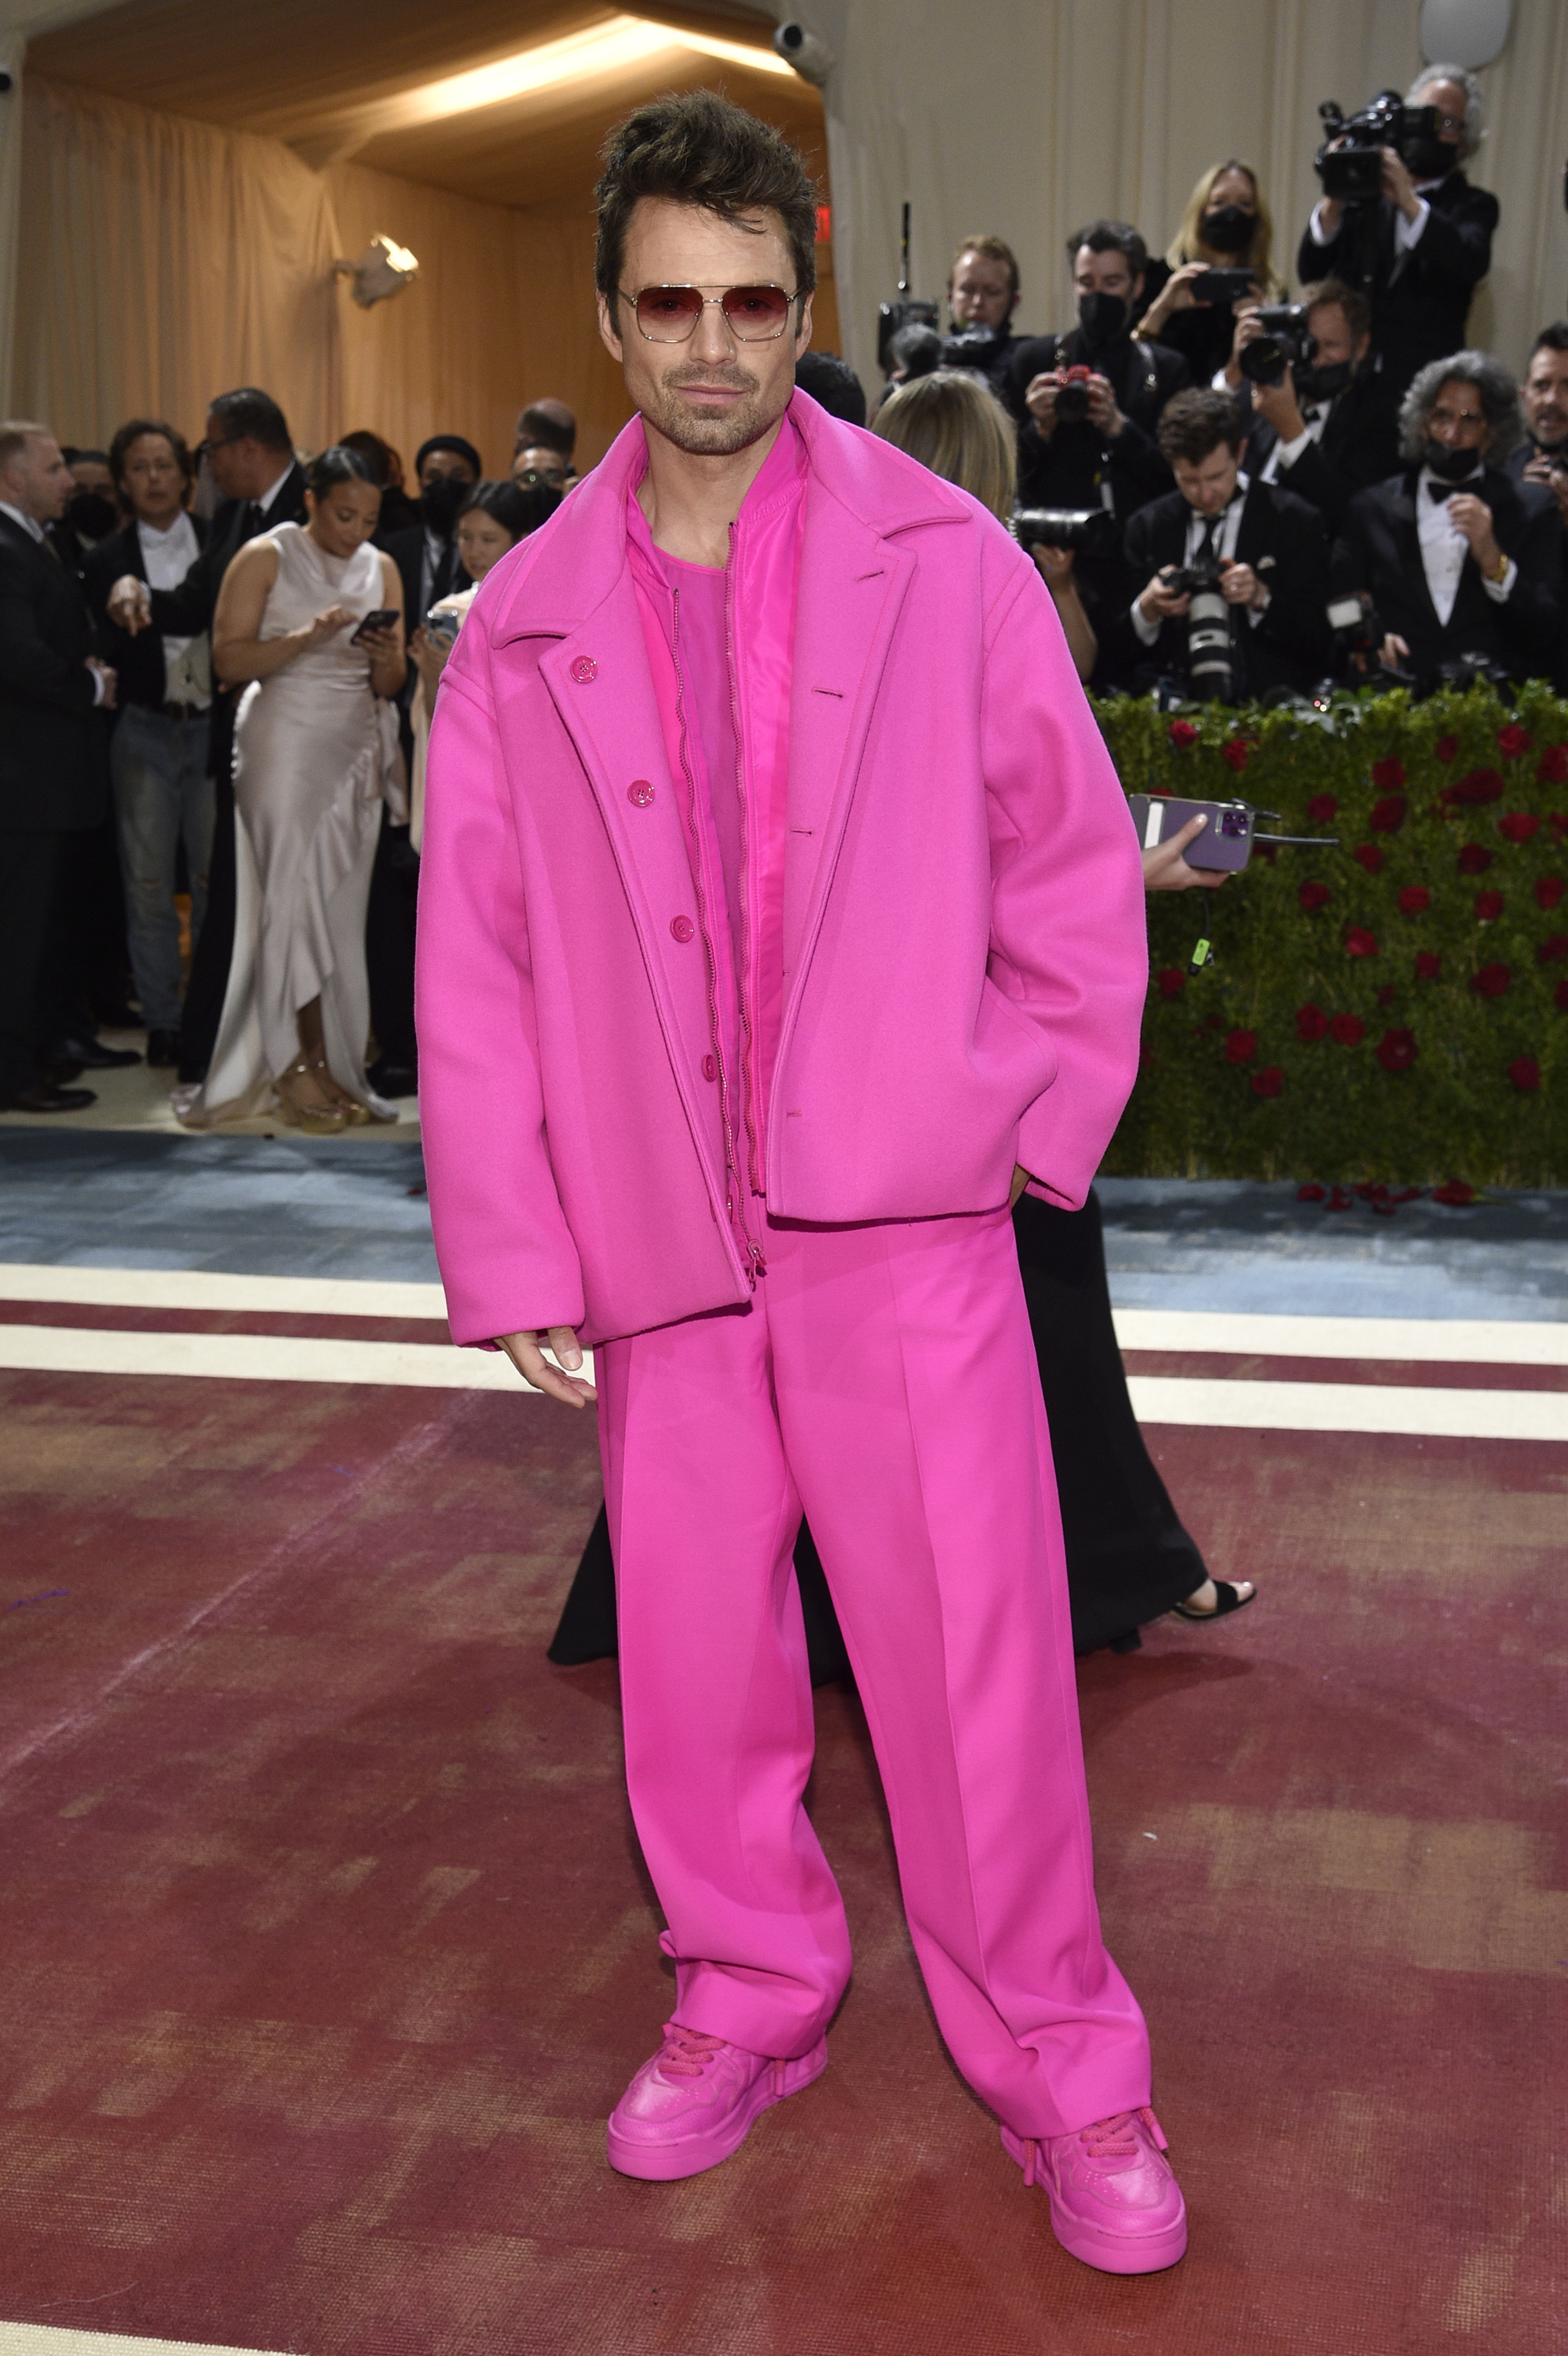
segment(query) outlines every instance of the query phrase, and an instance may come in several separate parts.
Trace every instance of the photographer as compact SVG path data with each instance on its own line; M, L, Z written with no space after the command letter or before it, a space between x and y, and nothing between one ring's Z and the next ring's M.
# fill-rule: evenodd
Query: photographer
M1532 346L1521 395L1528 437L1508 459L1505 470L1514 481L1541 485L1553 495L1564 530L1568 533L1568 321L1560 321L1541 331ZM1568 582L1565 578L1560 602L1563 608L1557 650L1550 676L1559 694L1568 693ZM1568 574L1568 543L1564 543L1564 571Z
M1147 582L1127 616L1131 633L1143 652L1139 683L1173 676L1199 699L1237 703L1277 688L1303 690L1320 673L1327 650L1328 552L1321 516L1288 491L1250 480L1238 467L1244 424L1238 406L1227 394L1203 388L1177 395L1157 425L1159 444L1176 477L1178 489L1137 511L1127 527L1125 555L1134 577Z
M1371 311L1365 296L1336 279L1306 287L1289 327L1253 305L1238 319L1232 356L1224 380L1252 408L1246 447L1249 474L1253 480L1283 486L1320 510L1331 532L1339 529L1351 496L1395 471L1398 462L1397 428L1371 358ZM1293 343L1311 353L1310 359L1284 357ZM1267 356L1276 349L1283 355L1272 368Z
M1024 339L1011 333L1011 320L1021 294L1019 264L1011 248L998 236L984 234L965 239L954 254L946 290L953 333L942 341L941 365L966 369L980 376L999 395Z
M1373 306L1373 350L1392 400L1400 399L1419 369L1463 346L1474 288L1488 275L1499 208L1495 195L1469 185L1462 166L1483 137L1483 95L1476 75L1455 64L1428 66L1411 87L1404 105L1435 109L1435 131L1405 136L1402 146L1382 145L1381 190L1370 217L1358 203L1326 196L1315 209L1299 249L1296 276L1305 281L1332 276L1363 287Z
M1540 483L1513 481L1502 464L1524 436L1515 380L1499 359L1469 349L1426 366L1412 383L1400 412L1401 448L1407 470L1351 500L1334 557L1335 591L1360 594L1376 614L1384 632L1381 659L1389 669L1406 664L1422 684L1437 683L1445 666L1476 655L1518 679L1548 673L1558 631L1563 531L1556 501Z
M1277 300L1284 291L1272 268L1273 219L1262 197L1255 169L1243 160L1232 158L1205 171L1194 187L1179 230L1163 262L1151 265L1148 282L1151 299L1135 331L1140 337L1163 343L1186 358L1193 383L1209 383L1231 353L1239 303ZM1226 297L1202 289L1216 271L1243 277L1246 290Z

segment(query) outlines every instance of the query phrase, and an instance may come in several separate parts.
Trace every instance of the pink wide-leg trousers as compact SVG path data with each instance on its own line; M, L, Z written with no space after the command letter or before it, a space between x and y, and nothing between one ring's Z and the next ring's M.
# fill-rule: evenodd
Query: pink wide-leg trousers
M627 1777L636 1830L667 1922L680 2023L772 2056L803 2055L825 2030L850 1975L849 1936L839 1893L802 1804L814 1742L813 1704L792 1548L804 1508L820 1553L849 1651L883 1781L913 1942L944 2040L967 2081L1020 2136L1056 2136L1150 2099L1147 2039L1138 2007L1102 1943L1095 1900L1061 1529L1044 1415L1010 1221L1005 1210L973 1216L829 1228L769 1223L755 1304L602 1345L597 1354L602 1443L618 1601Z

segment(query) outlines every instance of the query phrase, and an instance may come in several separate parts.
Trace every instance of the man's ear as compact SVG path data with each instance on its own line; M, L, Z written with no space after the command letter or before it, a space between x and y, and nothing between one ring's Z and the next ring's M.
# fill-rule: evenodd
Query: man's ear
M812 333L812 309L813 294L807 294L801 303L799 308L799 327L795 341L795 358L799 358L810 347Z
M601 291L596 297L599 329L602 340L610 355L620 363L624 359L622 341L616 332L609 300Z

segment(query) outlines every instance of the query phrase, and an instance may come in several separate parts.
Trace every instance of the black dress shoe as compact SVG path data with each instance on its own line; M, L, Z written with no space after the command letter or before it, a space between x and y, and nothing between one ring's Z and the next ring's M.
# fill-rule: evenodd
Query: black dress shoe
M367 1079L371 1089L380 1097L389 1099L411 1097L417 1093L417 1067L398 1063L381 1055L367 1070Z
M176 1030L154 1028L148 1033L145 1060L150 1068L176 1067L179 1062L179 1035Z
M41 1080L16 1094L0 1099L0 1110L42 1113L59 1113L83 1110L97 1100L94 1091L83 1088L60 1087L47 1080Z
M124 1068L140 1063L143 1059L137 1050L112 1050L92 1035L69 1037L53 1043L48 1059L52 1068L69 1063L79 1069L103 1070Z
M57 1087L65 1087L80 1077L82 1068L80 1063L51 1058L40 1067L40 1078L48 1085Z

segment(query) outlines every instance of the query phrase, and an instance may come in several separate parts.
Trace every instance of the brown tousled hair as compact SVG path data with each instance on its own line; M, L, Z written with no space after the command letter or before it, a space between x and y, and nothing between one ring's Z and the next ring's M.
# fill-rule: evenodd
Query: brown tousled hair
M658 97L637 108L611 132L602 153L603 172L596 189L598 220L595 268L597 288L613 305L619 288L626 235L635 207L642 198L667 198L710 211L728 223L745 225L742 217L766 209L781 217L801 295L814 290L816 215L821 198L798 151L779 133L714 91L699 90Z

